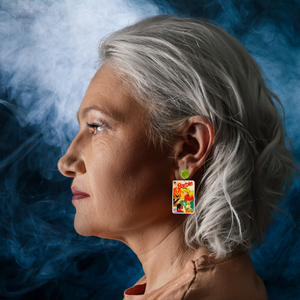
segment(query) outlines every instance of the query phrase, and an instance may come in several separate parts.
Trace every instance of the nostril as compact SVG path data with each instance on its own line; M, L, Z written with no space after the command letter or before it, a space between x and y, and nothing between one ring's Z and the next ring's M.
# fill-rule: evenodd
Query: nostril
M76 173L72 171L66 171L63 175L67 177L75 177Z
M61 174L67 177L73 177L77 174L69 167L71 166L68 166L63 158L63 156L58 162L57 167L58 165L58 170L59 170Z
M85 173L85 166L83 160L77 157L72 156L67 153L58 161L57 165L59 170L61 174L67 177L75 177L77 173L78 174L82 174Z
M73 175L70 174L75 173L70 169L70 165L68 163L67 165L66 156L64 156L60 158L57 164L58 168L58 169L62 175L69 177Z

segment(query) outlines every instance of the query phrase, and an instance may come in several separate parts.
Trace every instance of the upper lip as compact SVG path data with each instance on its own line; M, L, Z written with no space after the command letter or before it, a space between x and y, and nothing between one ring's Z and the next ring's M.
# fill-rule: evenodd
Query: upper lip
M71 190L74 195L81 195L90 196L90 195L86 193L75 187L71 187Z

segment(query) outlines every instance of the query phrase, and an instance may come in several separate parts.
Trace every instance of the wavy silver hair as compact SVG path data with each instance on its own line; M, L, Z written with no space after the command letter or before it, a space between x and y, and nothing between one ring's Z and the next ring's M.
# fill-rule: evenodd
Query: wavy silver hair
M185 240L189 247L205 246L218 257L225 257L237 249L250 249L264 240L264 234L269 227L273 210L277 208L277 203L287 189L292 178L296 165L290 151L285 146L285 140L290 142L285 132L276 106L283 108L278 97L267 88L258 65L240 42L218 27L202 20L168 15L162 15L146 19L113 33L105 39L100 48L100 62L109 61L130 89L134 99L150 108L149 140L162 149L174 142L174 134L178 133L182 124L191 116L198 115L207 117L213 125L215 132L215 137L211 154L205 165L205 171L201 181L197 183L195 213L187 217L185 225Z

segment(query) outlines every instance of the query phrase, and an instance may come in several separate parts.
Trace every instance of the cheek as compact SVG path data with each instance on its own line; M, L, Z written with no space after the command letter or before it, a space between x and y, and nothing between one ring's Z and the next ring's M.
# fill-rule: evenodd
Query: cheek
M118 147L110 147L110 151L106 151L102 148L102 152L94 155L93 172L89 172L92 177L89 180L95 206L98 214L100 214L107 222L118 221L125 219L129 222L135 222L140 221L147 216L151 216L155 217L155 211L159 210L163 212L165 206L168 212L171 211L171 192L172 180L170 174L170 166L167 158L163 158L158 156L155 151L151 151L140 142L138 144L132 142L127 144L123 143Z

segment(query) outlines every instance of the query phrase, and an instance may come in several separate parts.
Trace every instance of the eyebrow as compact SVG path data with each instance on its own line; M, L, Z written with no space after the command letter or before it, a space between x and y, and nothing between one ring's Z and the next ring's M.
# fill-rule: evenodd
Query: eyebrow
M106 115L118 121L124 121L124 116L120 112L113 110L112 110L109 112L103 109L96 105L91 106L87 107L79 114L79 111L77 111L77 119L80 124L79 119L84 119L89 111L94 110L101 112L101 113Z

